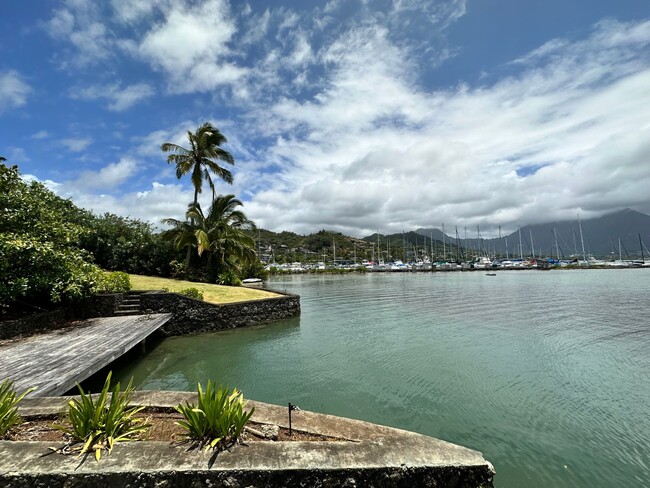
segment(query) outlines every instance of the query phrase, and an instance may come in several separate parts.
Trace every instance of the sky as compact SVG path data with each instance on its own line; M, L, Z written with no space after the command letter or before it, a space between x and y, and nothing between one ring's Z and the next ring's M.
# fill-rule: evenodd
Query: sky
M181 218L194 195L188 176L178 180L160 147L165 141L187 146L187 133L210 121L229 139L224 146L235 158L233 186L215 179L218 194L232 193L243 201L245 213L262 228L310 234L324 228L354 236L407 231L422 227L480 226L484 237L528 224L595 217L627 207L650 214L650 3L646 0L584 0L539 2L515 0L363 0L231 2L224 0L32 0L3 3L0 19L0 153L28 179L35 179L84 208L147 220L159 227L161 218ZM209 206L211 193L206 185L200 201Z

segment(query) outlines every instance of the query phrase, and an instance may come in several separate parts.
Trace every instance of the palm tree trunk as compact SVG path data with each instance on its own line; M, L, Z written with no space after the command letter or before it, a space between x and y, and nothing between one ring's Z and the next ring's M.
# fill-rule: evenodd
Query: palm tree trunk
M187 248L186 258L185 265L186 273L189 269L189 267L191 255L191 245L188 245ZM194 206L196 206L198 202L198 190L199 189L195 188L194 197ZM194 220L193 217L190 221L191 226L195 225L194 224Z

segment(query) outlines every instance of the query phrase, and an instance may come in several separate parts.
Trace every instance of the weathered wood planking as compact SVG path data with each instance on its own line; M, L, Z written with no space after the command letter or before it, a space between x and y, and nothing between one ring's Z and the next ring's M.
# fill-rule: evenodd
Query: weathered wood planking
M28 395L34 397L54 396L62 394L125 353L163 325L171 318L172 314L152 314L115 317L102 317L76 322L72 326L16 341L8 341L0 346L0 382L6 378L12 379L18 392L31 387L38 388Z

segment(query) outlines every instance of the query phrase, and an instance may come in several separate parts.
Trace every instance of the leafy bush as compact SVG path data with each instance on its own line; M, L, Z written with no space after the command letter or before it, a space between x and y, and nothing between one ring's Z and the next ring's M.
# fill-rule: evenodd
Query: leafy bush
M234 388L231 392L228 388L220 387L216 389L209 379L205 392L199 382L198 387L198 407L186 401L175 408L186 419L177 423L186 429L188 437L207 449L224 447L235 443L240 436L244 427L254 412L254 407L248 411L244 410L248 402L243 400L243 394Z
M68 405L67 417L72 425L72 430L61 426L54 426L73 436L76 440L84 442L80 455L94 448L96 460L100 460L102 449L106 448L110 454L116 442L133 440L136 435L146 430L149 426L143 423L143 419L134 416L145 407L127 408L133 394L132 378L123 393L121 390L119 381L114 387L108 399L111 379L111 372L109 372L102 390L95 401L90 393L86 394L78 383L80 398L71 400Z
M177 292L177 293L187 297L192 298L198 300L203 300L203 293L196 288L191 287L191 288L184 289Z
M130 276L126 273L117 271L115 272L104 272L100 275L96 289L97 293L125 293L131 290Z
M236 271L232 269L229 269L219 274L217 280L217 284L233 286L238 286L242 283L240 278Z
M25 391L22 395L18 396L14 388L14 383L9 380L5 380L0 385L0 439L13 427L20 424L22 420L18 413L17 404L34 388Z
M70 202L59 197L37 182L26 183L15 166L10 168L0 163L0 306L8 306L22 298L38 305L79 299L92 294L100 269L90 262L92 258L89 253L76 247L80 237L89 230L82 225L87 213Z
M257 261L248 266L244 267L241 272L241 276L244 278L252 278L267 279L269 275L269 271L267 271L262 263Z

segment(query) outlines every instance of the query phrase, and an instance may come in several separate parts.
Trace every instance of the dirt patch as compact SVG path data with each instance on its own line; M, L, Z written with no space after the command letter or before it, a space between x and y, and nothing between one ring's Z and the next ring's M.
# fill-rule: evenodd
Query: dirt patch
M56 443L69 443L73 437L52 425L59 425L70 429L70 423L62 416L31 416L24 418L24 422L10 430L4 438L5 440L18 441L40 441ZM151 426L141 435L139 440L178 443L187 441L184 428L176 423L183 419L182 415L172 409L158 409L144 409L138 416ZM270 442L313 441L317 442L340 441L347 440L293 429L290 436L287 428L250 421L242 437L242 442Z

